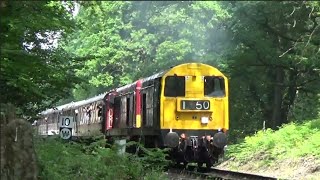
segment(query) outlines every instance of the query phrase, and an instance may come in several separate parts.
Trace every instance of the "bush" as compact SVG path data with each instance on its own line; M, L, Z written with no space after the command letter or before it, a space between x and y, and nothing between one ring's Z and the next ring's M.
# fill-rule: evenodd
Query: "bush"
M120 155L115 148L104 148L105 142L102 140L86 145L73 142L67 142L57 138L48 138L46 139L38 139L36 145L36 150L40 167L39 179L143 179L155 179L164 178L161 169L161 163L159 166L155 163L151 165L147 159L148 155L141 158L135 155L127 154ZM156 153L160 154L162 153L158 152Z

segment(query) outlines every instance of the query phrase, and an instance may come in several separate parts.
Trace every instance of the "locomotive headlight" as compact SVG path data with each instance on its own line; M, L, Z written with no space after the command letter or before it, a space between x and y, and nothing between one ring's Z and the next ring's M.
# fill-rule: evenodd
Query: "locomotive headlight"
M209 120L209 118L207 117L201 117L201 123L204 124L208 124Z

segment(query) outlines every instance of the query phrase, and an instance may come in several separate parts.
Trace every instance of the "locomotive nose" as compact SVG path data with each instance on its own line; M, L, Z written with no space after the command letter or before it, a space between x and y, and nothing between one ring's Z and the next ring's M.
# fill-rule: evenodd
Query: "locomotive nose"
M219 148L224 148L224 147L227 143L227 137L223 132L220 132L216 133L213 137L213 142L214 146L218 147Z

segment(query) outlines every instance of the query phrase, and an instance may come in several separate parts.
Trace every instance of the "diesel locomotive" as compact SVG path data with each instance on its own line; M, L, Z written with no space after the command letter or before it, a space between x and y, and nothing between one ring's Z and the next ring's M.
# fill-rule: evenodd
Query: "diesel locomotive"
M59 117L64 116L73 117L72 137L91 136L102 134L108 139L114 139L139 140L147 147L167 147L171 149L171 156L176 162L181 163L196 162L201 167L204 163L208 167L212 166L223 152L224 148L227 143L227 138L226 134L229 127L228 98L228 80L224 74L214 67L200 63L188 63L181 64L146 78L140 79L130 84L106 92L92 98L77 102L73 102L41 112L41 118L39 121L38 132L42 135L59 134Z

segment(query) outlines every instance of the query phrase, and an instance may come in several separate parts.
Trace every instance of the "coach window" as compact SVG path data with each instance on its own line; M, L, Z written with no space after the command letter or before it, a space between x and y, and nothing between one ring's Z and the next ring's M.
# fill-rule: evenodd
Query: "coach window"
M97 108L98 108L98 117L101 117L102 115L102 105L99 104Z
M225 88L224 79L223 77L207 76L205 77L204 78L204 95L210 97L221 97L225 96Z
M165 84L164 95L168 97L172 97L185 96L185 77L183 76L167 76L165 80Z

